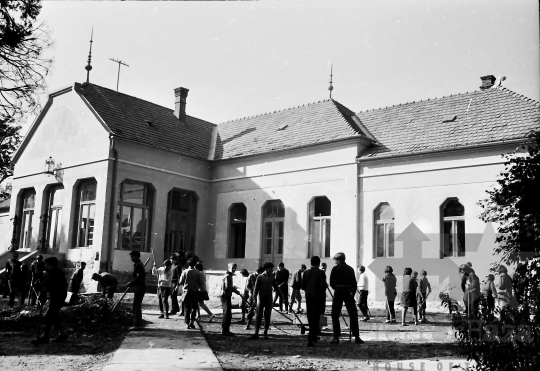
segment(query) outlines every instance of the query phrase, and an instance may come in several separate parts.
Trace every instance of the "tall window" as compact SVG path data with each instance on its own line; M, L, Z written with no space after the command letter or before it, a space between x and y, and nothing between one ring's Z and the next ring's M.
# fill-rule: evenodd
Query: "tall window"
M48 200L49 202L48 209L48 222L47 239L48 247L55 251L59 251L60 239L60 231L62 211L64 196L64 186L55 186L50 189Z
M153 192L149 185L145 183L130 181L124 181L121 186L121 190L119 204L120 213L119 234L119 248L128 250L149 251L149 238L150 222L152 206Z
M19 248L30 248L32 232L32 221L34 213L35 199L36 194L34 189L29 189L24 192L21 201L21 232L19 240L20 241Z
M322 258L326 257L330 257L331 225L331 202L328 198L323 196L324 197L316 197L309 203L309 255L312 256L316 255Z
M168 199L167 222L166 235L165 256L169 256L178 251L193 251L195 246L196 222L197 202L198 198L194 192L180 189L174 189L169 192Z
M77 236L76 243L76 247L85 247L93 245L94 233L94 228L96 205L96 194L97 182L93 179L89 179L81 182L78 188L78 196L77 213L78 217L76 225L76 230Z
M229 258L245 258L246 230L246 223L247 209L245 205L241 203L231 205L233 206L230 209L229 249Z
M284 226L285 208L281 200L273 200L267 202L263 208L263 234L262 257L263 262L271 262L277 265L283 258L284 234Z
M374 216L374 233L375 257L394 257L394 221L395 219L394 210L388 203L382 203L375 209Z
M449 199L442 205L443 221L442 220L443 228L442 235L443 237L443 246L444 256L465 256L465 225L464 206L456 199Z

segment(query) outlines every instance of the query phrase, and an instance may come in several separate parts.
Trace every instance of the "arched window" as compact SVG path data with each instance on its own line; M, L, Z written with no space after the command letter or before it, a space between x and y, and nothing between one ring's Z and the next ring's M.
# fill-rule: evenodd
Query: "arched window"
M34 213L35 201L35 197L36 193L34 189L27 189L23 194L21 200L21 212L20 216L21 224L21 232L19 240L20 242L19 248L30 248L32 233L32 221Z
M198 197L195 192L179 189L172 189L168 195L167 222L165 248L165 256L169 256L178 251L194 251L195 245L196 225L196 221Z
M442 206L442 224L443 248L444 256L465 256L465 223L464 206L455 198L446 201Z
M127 180L122 183L119 204L120 213L119 234L119 248L128 250L149 251L149 238L150 222L152 207L153 191L149 184Z
M55 251L59 251L61 230L60 231L61 224L62 212L64 196L64 187L60 185L51 187L48 193L48 220L47 241L48 247Z
M266 202L263 208L263 233L262 256L262 262L271 262L275 265L282 261L283 257L284 235L284 226L285 208L281 200L273 200Z
M394 257L394 226L395 216L394 209L387 203L382 203L375 209L374 216L374 235L375 257Z
M76 235L77 235L75 247L85 247L93 245L93 240L96 205L96 196L97 182L93 179L89 179L81 182L77 189L77 219L75 224L76 228Z
M327 197L323 196L321 197L316 197L310 202L309 207L309 256L318 256L322 258L330 257L331 225L331 202Z
M245 258L246 230L246 222L247 210L246 206L242 203L238 203L232 205L229 212L230 216L229 241L229 258Z

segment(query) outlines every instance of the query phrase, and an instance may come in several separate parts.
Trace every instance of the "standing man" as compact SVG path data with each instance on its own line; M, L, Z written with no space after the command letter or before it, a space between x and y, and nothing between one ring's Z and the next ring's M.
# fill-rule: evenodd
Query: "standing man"
M266 262L263 267L266 271L259 275L256 281L253 295L257 303L256 327L254 335L249 338L255 340L259 338L259 330L262 322L263 312L265 320L264 338L268 340L268 331L270 324L271 311L273 306L272 293L272 287L280 298L282 298L283 294L272 272L274 267L273 263L269 262Z
M244 277L243 283L242 283L240 292L242 293L242 304L241 302L242 318L237 323L241 324L245 324L246 313L248 312L248 307L249 291L247 287L248 283L248 281L249 273L247 269L242 269L240 273L241 273L242 277Z
M67 336L64 332L61 323L59 315L60 310L63 305L67 295L67 282L63 273L58 267L58 261L56 257L50 257L45 260L45 266L46 272L44 284L44 290L49 293L49 307L45 315L46 319L44 333L36 339L30 342L34 345L37 345L43 343L49 343L49 336L53 325L59 334L53 341L58 342L66 340Z
M254 295L254 289L257 277L265 271L263 266L259 266L257 270L249 275L247 281L247 287L249 294L249 298L248 303L249 311L247 315L247 324L245 330L250 330L251 321L255 314L256 307L257 301Z
M275 293L273 305L279 297L279 308L280 312L284 311L283 310L283 302L285 302L285 311L288 307L288 289L289 271L285 267L283 262L278 263L278 270L274 274L277 284L283 294L283 296L278 296L277 292Z
M346 308L350 318L351 331L355 338L355 343L360 344L364 343L359 336L358 318L354 298L357 283L356 282L354 269L345 263L345 253L339 252L333 258L336 265L332 269L330 277L330 285L334 290L334 296L332 304L333 340L330 342L334 344L339 344L339 337L341 332L339 319L343 303L345 303Z
M127 283L127 287L133 288L134 295L133 302L134 325L128 330L132 331L141 330L142 328L142 303L146 290L146 274L144 266L140 259L140 251L131 251L129 255L131 259L134 264L133 276L133 280Z
M231 304L232 293L241 294L238 290L233 284L233 276L237 268L237 263L228 263L228 269L225 275L222 279L222 291L221 300L223 313L222 330L222 335L227 336L235 336L230 330L230 326L232 318Z
M357 289L359 293L359 301L358 306L364 316L363 321L367 321L370 319L369 314L367 301L368 295L368 279L365 273L365 266L359 266L359 275L357 283Z
M14 252L11 259L9 259L6 263L5 269L7 273L8 280L9 298L9 307L13 309L15 298L22 284L21 279L21 263L18 259L18 253ZM19 303L20 305L20 298Z
M92 280L96 281L101 285L102 291L102 297L106 297L112 299L114 295L116 288L118 284L117 280L112 274L105 272L100 273L102 274L94 273L92 275Z
M418 288L421 296L421 301L419 302L419 306L418 310L421 323L427 323L426 314L426 303L428 295L432 292L430 283L427 278L427 273L425 270L421 270Z
M313 256L310 261L311 268L303 273L301 284L301 288L305 291L306 299L306 309L309 326L308 342L307 346L312 348L315 344L319 330L319 320L324 311L326 296L326 275L323 270L319 269L320 259L318 256Z
M180 311L178 300L178 287L179 289L178 281L181 274L181 268L178 261L179 256L176 253L171 256L172 265L171 268L173 274L171 282L171 298L172 306L170 314L173 315Z
M302 313L301 304L302 298L301 293L303 274L306 270L306 265L301 263L300 269L294 273L293 277L293 281L291 286L293 290L291 296L291 301L290 305L289 312L293 313L293 306L296 300L298 304L297 313Z
M31 265L31 278L30 301L31 305L35 305L37 297L36 293L41 292L43 287L43 281L44 277L43 274L45 270L45 264L43 260L43 255L37 255L36 259ZM43 302L42 298L40 298L40 301Z
M74 272L70 279L71 289L72 295L73 293L72 300L75 301L78 297L78 295L83 279L84 270L86 266L86 262L80 262L79 266Z
M188 258L187 263L188 269L183 270L178 283L183 286L183 289L186 293L184 298L185 310L185 315L184 320L187 326L187 329L195 329L194 323L197 313L199 307L198 304L200 300L200 291L204 284L202 276L195 268L198 258Z

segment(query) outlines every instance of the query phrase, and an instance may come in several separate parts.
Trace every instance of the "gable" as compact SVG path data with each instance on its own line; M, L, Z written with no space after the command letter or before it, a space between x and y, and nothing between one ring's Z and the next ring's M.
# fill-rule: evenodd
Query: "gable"
M109 134L106 127L102 125L91 111L70 87L50 95L47 105L29 130L22 143L12 160L16 165L15 170L15 175L40 173L44 171L45 160L51 156L57 164L61 163L63 167L100 160L108 158Z

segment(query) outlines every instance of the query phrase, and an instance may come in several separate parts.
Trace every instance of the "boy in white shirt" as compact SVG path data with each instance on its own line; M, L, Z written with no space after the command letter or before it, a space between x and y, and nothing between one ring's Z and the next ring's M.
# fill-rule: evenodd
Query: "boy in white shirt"
M364 316L363 321L367 321L370 319L369 315L369 311L367 303L368 291L368 279L365 273L365 267L360 265L359 270L360 274L357 281L357 289L359 293L359 299L358 306Z
M159 304L161 315L157 318L164 318L169 319L169 306L168 299L171 294L171 285L172 280L173 272L171 268L172 264L171 260L166 260L163 267L157 269L155 263L152 269L152 274L157 275L158 277L158 288L157 292L159 300Z

